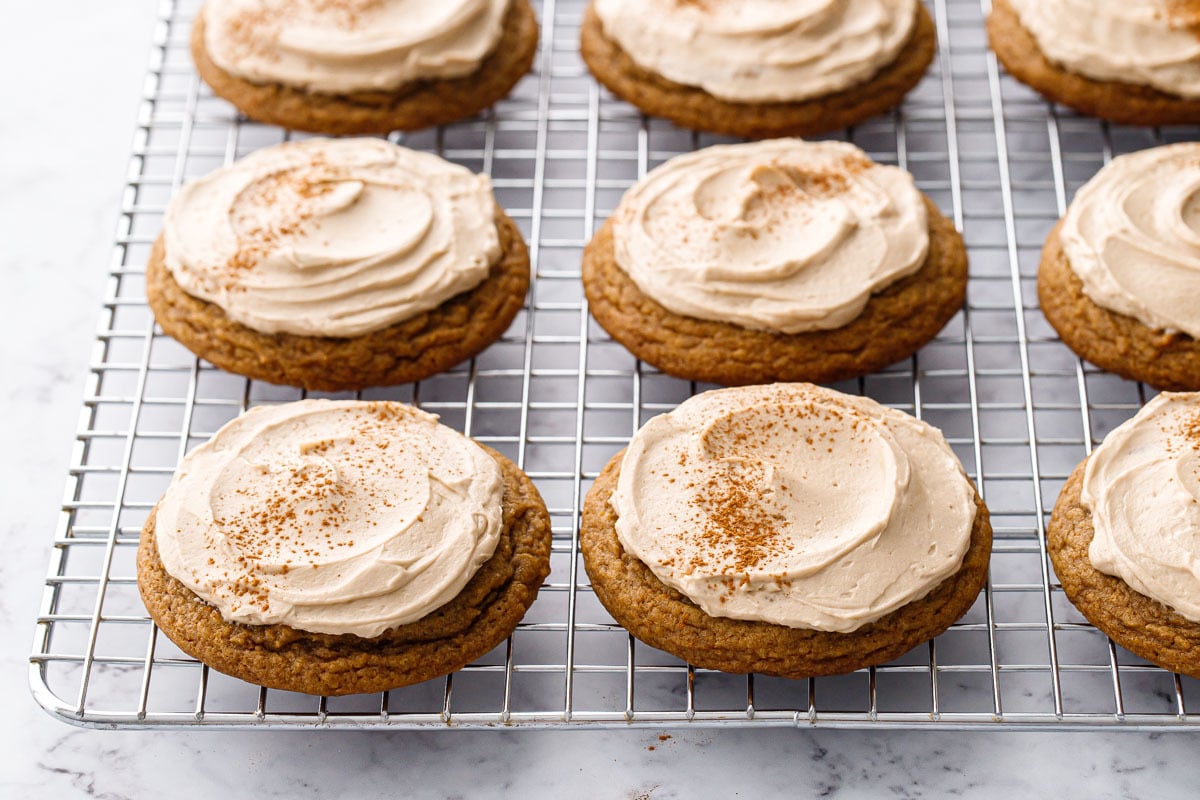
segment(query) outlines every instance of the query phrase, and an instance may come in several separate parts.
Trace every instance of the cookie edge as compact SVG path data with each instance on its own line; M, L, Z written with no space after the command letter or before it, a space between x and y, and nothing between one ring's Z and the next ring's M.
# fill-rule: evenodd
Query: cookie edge
M679 592L664 585L644 564L622 549L614 525L616 517L609 500L614 489L624 451L619 452L607 463L585 498L579 538L584 565L596 596L617 622L643 642L698 666L735 674L756 673L788 678L806 678L843 674L892 660L941 634L970 610L986 583L990 561L992 534L988 509L976 492L975 499L977 511L969 545L961 569L926 595L853 632L843 633L798 629L767 622L711 617ZM613 591L608 576L600 572L599 561L610 563L611 559L600 555L607 549L621 564L621 577L629 577L652 596L654 601L626 609L619 592ZM888 627L901 619L911 623L914 616L944 600L945 608L914 630L888 631ZM736 649L681 643L682 636L704 638L728 636L740 643ZM766 653L759 643L771 644L780 639L793 648L788 652ZM661 618L666 623L658 627L653 623ZM816 651L811 657L803 651Z
M497 205L496 222L503 252L483 282L436 307L384 328L355 337L329 337L260 332L231 319L219 306L188 294L175 280L164 263L164 242L161 233L152 248L146 269L147 302L162 330L199 357L228 372L272 383L325 391L353 391L375 386L396 385L426 379L478 354L500 339L524 305L530 282L530 256L518 226ZM503 301L494 315L473 314L470 305L497 292L511 282L515 285L499 294ZM457 317L465 317L465 324L480 323L470 336L444 336L448 322L459 324ZM416 354L404 354L426 331L432 339ZM350 352L361 348L371 357L368 364L361 358L349 358Z
M1084 473L1088 459L1084 458L1071 473L1058 496L1047 527L1047 550L1066 597L1090 623L1119 645L1140 657L1168 670L1200 679L1200 624L1186 619L1163 604L1136 591L1121 579L1101 573L1092 566L1088 551L1095 532L1091 513L1082 505L1081 496ZM1181 632L1186 634L1187 644L1181 647L1177 645ZM1119 602L1112 602L1114 593Z
M1060 219L1045 240L1037 276L1037 292L1041 311L1062 342L1081 358L1123 378L1144 382L1158 389L1184 391L1200 389L1200 342L1181 332L1169 332L1152 328L1129 316L1105 309L1086 296L1082 281L1072 268L1061 242L1061 230L1065 221Z
M639 66L616 42L606 36L590 1L584 13L580 34L580 53L589 71L606 89L650 116L666 119L684 128L752 139L815 134L846 128L883 113L901 104L905 96L920 83L933 61L936 50L936 25L923 4L917 2L917 23L910 38L893 61L880 68L868 81L838 92L794 102L762 103L735 103L718 98L699 88L678 84ZM617 61L616 69L610 68L610 61Z
M364 662L347 670L329 671L330 661L302 654L299 658L287 648L272 650L257 644L247 648L240 658L226 658L225 649L204 646L209 640L232 640L253 626L225 621L219 612L167 572L156 552L153 509L144 525L137 553L137 585L150 618L180 650L222 673L269 688L317 695L336 696L383 691L413 684L454 672L493 649L511 635L538 596L538 592L549 572L552 537L551 520L543 500L531 479L504 455L476 442L500 465L507 493L528 502L530 511L523 511L520 518L504 519L506 525L524 523L533 541L529 547L512 552L513 576L498 596L493 592L482 615L453 637L405 643L380 644L382 637L367 639L351 636L314 635L284 626L271 626L287 630L298 641L320 639L352 642L337 658L358 658ZM194 630L182 630L167 622L172 603L199 603L213 629L199 637ZM486 610L499 608L501 598L514 601L514 613L489 620ZM152 593L148 582L160 577L169 588L165 597Z
M675 377L732 386L777 381L827 383L867 375L913 355L932 340L965 305L968 282L968 255L962 236L927 196L921 195L927 209L930 245L924 266L873 295L857 318L841 328L788 334L747 328L731 323L677 315L641 291L615 261L611 216L585 247L582 265L582 279L591 314L610 336L638 358ZM902 293L930 279L930 269L937 268L936 279L949 285L938 302L906 309ZM717 361L692 347L672 346L658 335L665 331L677 333L682 328L689 339L718 341L727 346L725 357ZM655 317L650 324L625 325L630 316L640 321L646 314L609 299L614 294L631 295ZM898 317L906 321L902 334L880 339L866 335L874 325L892 327ZM849 342L866 343L867 354L846 347ZM615 284L604 273L618 277Z
M224 71L211 60L204 43L205 20L202 8L193 22L190 45L193 61L201 78L217 96L231 103L250 119L291 129L333 135L388 133L395 130L413 131L470 118L509 95L520 79L530 72L537 54L540 31L530 0L512 0L500 39L478 69L465 77L413 82L393 92L365 92L342 94L311 92L277 83L257 84Z
M1122 124L1147 126L1200 123L1200 99L1190 99L1166 93L1149 86L1113 81L1096 80L1055 65L1042 52L1033 35L1021 22L1015 10L1007 0L993 0L992 9L986 21L989 46L1010 75L1049 100L1074 109L1083 114Z

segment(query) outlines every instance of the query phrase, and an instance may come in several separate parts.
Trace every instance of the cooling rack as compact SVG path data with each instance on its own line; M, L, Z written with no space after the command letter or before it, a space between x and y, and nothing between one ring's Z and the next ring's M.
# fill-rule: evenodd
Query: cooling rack
M141 525L182 455L248 406L299 399L303 392L230 376L197 359L157 329L144 301L143 269L167 200L182 183L291 134L243 119L196 80L186 39L196 1L162 2L133 148L110 272L30 661L32 692L43 707L65 722L94 727L454 728L520 726L553 728L693 725L945 728L1200 728L1198 682L1154 667L1109 642L1067 602L1045 556L1044 521L1067 474L1097 441L1146 402L1148 389L1082 365L1057 339L1037 309L1035 278L1041 243L1074 191L1114 154L1196 136L1198 130L1126 128L1078 117L1047 104L998 70L982 30L987 0L933 0L940 44L935 67L899 111L840 134L879 161L903 166L964 232L972 263L967 307L910 361L835 388L861 393L919 416L943 430L992 510L995 542L988 585L968 615L936 640L888 664L840 677L799 681L698 670L634 640L606 614L589 587L575 538L582 498L601 467L643 422L707 387L667 377L635 361L590 320L578 280L582 247L631 182L668 157L722 140L646 119L598 88L576 56L581 0L542 0L542 38L536 70L485 117L399 138L404 143L493 175L497 197L526 235L536 272L527 305L503 339L474 360L419 384L364 392L361 396L412 401L516 461L534 478L552 513L554 535L551 578L521 625L503 646L449 677L381 694L320 698L264 689L221 675L181 653L148 619L136 589L134 558Z

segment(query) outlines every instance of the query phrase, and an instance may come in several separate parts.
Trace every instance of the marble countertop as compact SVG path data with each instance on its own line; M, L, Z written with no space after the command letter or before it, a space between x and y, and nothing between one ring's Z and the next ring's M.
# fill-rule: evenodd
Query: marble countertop
M947 732L776 730L417 732L120 732L80 730L51 719L35 705L27 688L27 658L81 397L155 11L151 0L124 3L8 4L0 31L0 75L5 103L0 119L0 216L5 234L0 261L8 286L0 319L5 413L0 416L7 458L1 463L6 557L0 561L1 704L12 712L0 730L0 797L104 797L320 796L334 789L353 798L396 793L438 797L493 795L644 797L816 795L827 797L1063 796L1168 798L1196 796L1191 770L1196 734L1116 732L1041 733L1006 731Z

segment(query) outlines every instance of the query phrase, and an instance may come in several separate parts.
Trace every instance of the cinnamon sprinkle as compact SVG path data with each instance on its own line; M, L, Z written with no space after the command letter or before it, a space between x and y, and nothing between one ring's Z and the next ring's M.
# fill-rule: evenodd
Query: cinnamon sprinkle
M725 591L719 602L726 602L728 595L749 582L749 573L773 561L783 560L797 548L796 532L789 525L789 520L772 497L765 495L756 471L746 471L735 468L701 477L688 468L681 456L679 478L689 495L688 504L693 511L684 524L673 554L659 560L661 566L679 569L686 574L707 573L716 575L715 587ZM797 404L781 403L771 407L748 410L755 418L750 425L745 419L716 421L709 429L707 447L714 452L749 453L778 436L797 436L802 432L796 420L803 418L818 419L830 424L795 440L815 451L831 452L833 441L847 432L856 440L872 422L856 411L808 401ZM781 588L788 583L785 574L765 576ZM785 483L777 488L781 495L794 496L793 488Z
M230 17L221 33L224 39L240 51L242 57L256 57L279 62L279 40L285 19L297 13L296 5L303 6L303 10L316 18L314 22L350 31L367 27L369 15L384 5L387 0L303 0L299 3L275 1L261 7L241 10Z
M1167 436L1165 448L1169 453L1177 453L1181 450L1191 449L1193 451L1200 451L1200 409L1190 409L1182 414L1173 429L1161 428Z
M696 537L697 552L687 561L688 572L720 567L720 575L744 574L769 558L793 549L793 544L783 535L782 527L787 521L783 515L773 511L764 503L760 488L754 480L734 471L721 475L711 475L691 498L691 505L699 511L706 527Z
M1155 16L1166 19L1170 27L1189 28L1196 28L1200 23L1200 0L1161 0L1163 11Z
M236 554L232 572L226 569L212 584L217 591L265 613L269 611L272 573L264 564L279 564L278 572L286 576L292 568L307 566L316 570L338 551L353 548L363 524L377 527L379 518L400 501L378 496L369 479L384 470L399 478L394 461L377 465L373 454L396 442L388 423L407 415L398 407L382 402L369 405L366 419L356 412L349 434L301 444L295 452L310 457L299 464L286 464L273 470L267 466L246 474L247 482L232 492L243 499L234 515L214 515L215 528ZM358 437L384 446L377 448L355 447ZM217 545L213 533L205 536L205 546L213 550ZM335 467L325 463L324 458L334 459ZM390 446L393 456L402 448Z
M319 153L306 166L271 175L254 184L242 195L240 207L234 210L234 225L239 235L237 251L225 261L224 270L228 277L228 288L233 289L237 282L234 275L254 268L284 241L309 231L318 209L313 201L332 192L337 182L347 177L345 170L331 166ZM282 217L276 221L275 215L282 213Z

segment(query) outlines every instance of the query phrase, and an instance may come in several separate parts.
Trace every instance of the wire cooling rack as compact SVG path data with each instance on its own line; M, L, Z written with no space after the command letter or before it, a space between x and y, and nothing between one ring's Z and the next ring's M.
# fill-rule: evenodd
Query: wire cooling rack
M141 525L182 455L250 405L299 399L301 392L234 377L198 360L156 328L144 301L143 268L169 196L183 183L290 134L245 120L198 82L186 44L195 2L163 2L133 148L111 270L31 658L31 683L38 702L62 721L97 727L447 728L494 726L576 727L693 725L887 727L1111 727L1200 729L1200 685L1148 664L1109 642L1067 602L1045 556L1044 521L1068 472L1104 434L1136 412L1148 390L1082 364L1058 341L1036 307L1035 274L1044 237L1076 189L1113 155L1197 135L1197 130L1124 128L1062 112L1001 73L987 50L983 22L988 0L931 1L940 41L936 66L899 111L841 134L881 161L905 167L963 231L971 253L969 304L920 355L880 373L837 385L920 416L943 430L992 510L996 538L988 585L969 614L941 637L893 662L840 677L797 681L699 670L635 641L606 614L588 585L575 537L581 502L594 476L640 424L706 387L670 378L636 362L591 321L580 291L581 248L633 180L670 156L720 141L642 117L598 88L576 56L580 0L544 0L538 68L486 117L396 139L492 175L498 198L526 235L537 272L527 306L502 340L471 362L416 385L369 391L362 396L410 401L511 457L533 477L551 509L554 534L551 577L523 622L506 644L450 677L380 694L325 699L264 689L215 673L182 653L149 621L136 589L134 557Z

